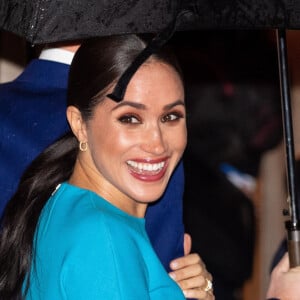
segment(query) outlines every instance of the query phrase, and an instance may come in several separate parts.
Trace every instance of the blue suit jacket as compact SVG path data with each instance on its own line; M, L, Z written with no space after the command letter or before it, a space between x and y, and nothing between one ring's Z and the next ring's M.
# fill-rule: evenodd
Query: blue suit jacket
M20 76L14 81L0 85L0 198L0 213L15 191L21 176L25 169L40 152L69 129L67 123L65 115L66 103L66 91L69 66L65 64L44 60L35 59L31 62ZM149 236L158 255L167 270L171 259L183 255L183 239L184 229L182 221L182 201L184 182L183 167L181 163L176 170L162 199L149 207L146 217L146 226Z

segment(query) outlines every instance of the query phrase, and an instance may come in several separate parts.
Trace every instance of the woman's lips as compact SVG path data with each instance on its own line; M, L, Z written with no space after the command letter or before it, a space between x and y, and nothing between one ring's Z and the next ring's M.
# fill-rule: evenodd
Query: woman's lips
M145 181L156 181L161 179L164 175L166 171L167 163L167 159L159 159L161 160L149 161L133 160L129 160L126 162L128 166L130 172L132 176L140 180Z

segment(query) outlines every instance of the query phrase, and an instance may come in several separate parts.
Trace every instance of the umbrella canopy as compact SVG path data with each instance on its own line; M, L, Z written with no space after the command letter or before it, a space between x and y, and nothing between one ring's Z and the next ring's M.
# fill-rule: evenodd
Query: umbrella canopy
M82 39L96 36L129 33L135 33L158 32L164 29L175 17L179 12L184 12L184 17L177 30L208 29L251 29L274 28L300 28L300 1L252 0L188 0L184 1L176 0L130 0L126 1L114 0L87 0L83 1L77 0L2 0L0 4L0 27L6 30L26 38L30 43L35 44Z
M86 0L84 1L74 0L3 0L0 9L0 26L4 29L26 38L30 43L35 44L81 39L97 36L105 36L114 34L151 32L155 32L159 31L167 25L174 17L178 8L178 2L170 0L164 1L146 1L136 0L124 1L114 0L110 1L104 0Z

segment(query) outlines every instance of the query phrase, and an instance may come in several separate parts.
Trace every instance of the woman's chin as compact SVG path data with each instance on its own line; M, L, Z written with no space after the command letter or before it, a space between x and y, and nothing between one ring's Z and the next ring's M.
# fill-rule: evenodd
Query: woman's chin
M164 192L159 193L150 195L145 195L137 197L136 196L136 201L140 203L149 204L154 203L160 199L162 197L163 193Z

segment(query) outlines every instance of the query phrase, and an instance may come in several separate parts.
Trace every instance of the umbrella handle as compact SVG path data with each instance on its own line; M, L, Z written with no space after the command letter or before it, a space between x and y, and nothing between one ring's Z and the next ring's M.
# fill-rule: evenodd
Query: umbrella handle
M290 265L291 268L296 267L300 265L300 231L299 229L291 228L291 222L289 221L286 222L287 234L287 240L289 257Z

